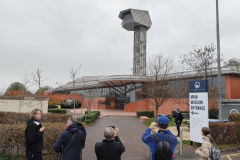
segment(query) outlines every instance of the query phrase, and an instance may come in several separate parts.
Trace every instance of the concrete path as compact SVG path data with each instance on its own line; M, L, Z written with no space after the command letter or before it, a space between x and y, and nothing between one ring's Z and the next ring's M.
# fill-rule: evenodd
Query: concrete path
M141 138L143 134L148 127L144 124L137 120L135 117L136 116L134 112L127 112L120 110L100 110L102 116L97 120L90 126L86 128L87 134L86 146L83 150L83 160L96 160L95 150L94 152L95 143L102 141L103 137L103 131L105 127L110 126L115 126L120 129L119 136L124 145L126 149L122 156L122 160L149 160L149 151L150 151L148 146L142 142ZM198 147L183 146L183 154L181 157L179 154L180 145L178 144L175 150L175 154L177 158L176 160L200 160L201 158L195 154L195 149ZM237 151L227 152L221 153L221 160L239 160L240 158L239 148ZM185 138L183 139L188 139L189 135L187 128L181 127L181 129L186 130ZM176 135L176 127L170 127L171 132ZM76 109L76 115L80 117L81 109ZM68 114L73 114L73 110L68 110ZM84 113L86 109L83 109L83 113Z
M186 126L181 126L180 129L182 129L183 136L183 140L190 140L190 135L189 128ZM179 134L178 133L176 126L170 126L168 129L175 135ZM178 140L180 140L179 136L178 138L177 136Z
M102 141L103 137L103 131L106 127L111 126L115 126L120 129L119 133L119 136L124 145L126 150L125 151L122 155L122 160L147 160L147 158L149 154L149 147L145 144L143 143L141 139L143 134L147 128L147 126L140 122L135 118L134 117L114 116L104 116L95 121L92 125L86 128L87 136L85 148L83 150L83 159L86 160L92 160L96 159L95 151L94 150L96 141L97 142L98 142Z
M122 110L112 109L96 109L96 111L100 111L100 115L103 116L111 115L118 116L136 116L136 112L130 112ZM78 115L81 115L81 109L75 109L75 113ZM74 110L73 109L69 110L69 108L67 112L73 114L74 112ZM83 108L82 111L83 115L87 109L85 108ZM93 110L94 109L90 110L93 111Z

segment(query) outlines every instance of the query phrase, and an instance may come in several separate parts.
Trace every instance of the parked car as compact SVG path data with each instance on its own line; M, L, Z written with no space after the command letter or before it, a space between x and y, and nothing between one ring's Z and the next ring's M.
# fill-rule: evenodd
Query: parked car
M61 103L60 102L61 108L68 108L73 109L74 107L74 100L70 98L71 99L67 99L65 102ZM76 100L75 101L75 108L81 108L82 103L80 101Z

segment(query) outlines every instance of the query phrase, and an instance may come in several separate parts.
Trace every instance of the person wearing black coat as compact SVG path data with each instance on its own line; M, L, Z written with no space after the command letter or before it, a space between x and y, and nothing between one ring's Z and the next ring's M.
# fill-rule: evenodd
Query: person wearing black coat
M103 133L104 138L102 142L99 142L95 144L95 151L97 158L97 160L121 160L121 156L122 154L125 150L125 148L122 143L119 137L118 136L119 129L117 127L115 131L114 130L114 129L110 127L109 127L104 130L104 135Z
M27 160L42 160L43 141L43 134L45 127L38 121L42 118L41 115L41 110L37 109L34 109L31 113L30 117L32 117L27 121L27 125L25 130L26 146L26 156Z
M85 141L86 139L86 134L87 136L86 131L86 130L84 126L82 125L81 121L81 117L76 117L77 125L78 129L82 131L85 137Z
M178 132L178 135L175 135L179 137L180 135L180 128L183 118L182 112L181 114L180 111L177 107L176 111L177 113L175 116L175 121Z
M66 131L63 132L58 139L53 145L53 147L57 153L62 152L61 160L80 160L81 158L81 151L85 144L85 137L82 131L78 130L78 128L76 125L76 121L72 118L70 118L67 122L67 127Z
M81 117L76 117L77 125L78 129L82 131L85 137L85 142L86 140L86 130L84 126L82 125L81 121ZM82 160L82 151L81 153L81 160ZM84 149L84 146L83 147Z

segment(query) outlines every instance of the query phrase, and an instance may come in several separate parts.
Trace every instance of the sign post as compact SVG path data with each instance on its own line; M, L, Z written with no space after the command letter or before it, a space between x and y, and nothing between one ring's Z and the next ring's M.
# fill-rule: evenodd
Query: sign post
M189 105L190 125L190 141L199 142L197 143L202 143L202 136L201 131L202 127L209 127L208 112L208 89L207 80L200 80L196 81L190 81L189 84Z

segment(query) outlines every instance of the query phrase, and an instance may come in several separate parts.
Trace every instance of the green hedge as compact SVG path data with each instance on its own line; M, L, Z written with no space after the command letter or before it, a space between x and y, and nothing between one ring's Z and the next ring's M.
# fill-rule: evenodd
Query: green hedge
M59 109L55 110L48 110L48 113L52 113L63 114L67 114L67 110L64 110Z
M99 115L100 117L100 111L96 111L94 112L90 112L89 114L85 114L82 118L82 120L81 118L82 122L84 122L88 124L89 123L91 123L95 121L98 117ZM85 120L85 116L87 116L87 120Z
M219 112L218 108L212 107L213 108L209 109L209 118L212 119L218 119L218 116Z
M94 112L98 112L98 113L100 117L100 111L92 111L89 113ZM87 111L85 111L85 116L87 113Z
M219 112L218 108L211 107L213 108L209 109L209 118L212 119L218 119L218 116ZM174 118L177 112L176 111L172 111L173 116ZM189 111L179 111L182 113L189 113Z
M87 124L92 123L92 120L91 119L88 119L83 122Z
M137 117L144 116L151 118L154 118L154 111L137 111Z
M23 160L27 157L26 156L25 154L21 154L20 156L20 154L16 154L6 153L5 151L1 151L0 154L0 160L21 160L19 159Z
M240 114L239 113L235 114L231 114L233 113L229 114L229 122L240 122Z
M177 112L176 111L172 111L173 118L174 116L175 118L175 116ZM189 113L189 111L180 111L180 113Z

